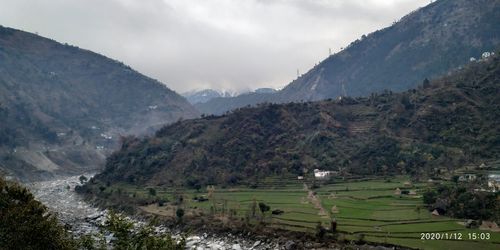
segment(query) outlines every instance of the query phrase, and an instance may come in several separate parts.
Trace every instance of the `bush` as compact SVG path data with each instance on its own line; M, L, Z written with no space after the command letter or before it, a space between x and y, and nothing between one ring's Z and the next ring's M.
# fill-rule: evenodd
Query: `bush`
M326 233L326 229L322 226L321 222L318 222L315 229L316 231L316 237L319 239L323 239Z
M107 232L112 233L115 238L111 243L114 249L155 249L178 250L185 249L185 239L181 238L180 242L176 242L176 240L172 238L170 234L166 233L159 233L155 232L154 228L151 224L144 226L135 227L133 222L129 219L119 214L110 211L104 228Z
M181 208L177 208L176 213L176 215L179 220L180 221L181 221L185 213L185 211Z
M261 202L257 205L259 205L259 208L262 214L263 214L268 211L270 210L270 206L269 206L264 203Z

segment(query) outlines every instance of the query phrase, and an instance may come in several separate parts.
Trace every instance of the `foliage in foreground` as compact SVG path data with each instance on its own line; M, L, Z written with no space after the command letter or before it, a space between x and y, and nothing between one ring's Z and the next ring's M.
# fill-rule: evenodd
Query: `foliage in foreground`
M93 235L83 235L77 241L70 235L58 221L56 216L50 213L44 205L35 199L28 189L16 183L7 181L0 177L0 250L28 250L51 249L55 250L62 249L106 249L131 250L154 249L171 250L184 249L185 239L181 238L179 242L168 233L157 233L152 225L141 225L137 226L129 219L113 212L109 213L105 224L101 227L101 232ZM113 235L111 242L107 243L104 235Z
M133 221L122 215L110 212L107 217L106 222L102 228L104 232L113 235L113 238L110 243L114 249L123 250L155 249L176 250L184 249L185 245L185 240L183 236L178 242L168 233L164 233L156 232L152 224L136 226ZM94 237L86 238L86 249L99 249L102 244L98 241L94 241L94 238L101 239L103 238L103 232Z
M48 211L44 205L34 199L33 195L24 187L12 182L9 182L0 177L0 249L75 249L75 243L70 236L58 222L56 217Z

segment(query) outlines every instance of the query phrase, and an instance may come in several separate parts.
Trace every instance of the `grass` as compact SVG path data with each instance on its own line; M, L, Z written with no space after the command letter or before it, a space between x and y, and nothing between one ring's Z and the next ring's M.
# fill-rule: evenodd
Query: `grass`
M157 196L166 198L171 201L175 200L174 193L181 193L184 198L183 206L187 209L200 209L206 213L219 213L231 211L238 217L244 218L252 213L252 207L254 203L262 202L270 206L272 211L278 209L285 212L280 215L272 215L268 211L264 217L270 227L303 232L314 232L318 221L328 228L331 219L335 219L337 223L337 230L342 233L345 238L355 240L362 236L366 241L395 244L414 248L431 249L470 249L479 248L483 250L494 249L500 249L500 233L466 228L458 220L441 216L434 216L425 208L420 195L421 191L427 188L427 183L414 183L410 186L406 185L407 177L401 176L390 181L380 180L368 180L352 182L341 182L326 184L314 190L327 215L320 215L319 210L308 197L308 190L304 189L303 182L291 179L269 178L259 183L257 190L244 187L227 189L217 188L210 196L206 191L186 190L157 190ZM462 240L421 240L421 234L426 232L457 233L463 234ZM133 186L119 185L114 185L107 191L119 189L127 193L135 193L136 197L149 197L147 188L139 189ZM490 233L490 240L472 240L467 237L469 233ZM395 195L395 188L403 190L417 190L417 195ZM193 197L201 196L210 197L209 201L203 202L195 202ZM157 211L160 215L162 208L158 207L150 211ZM256 206L256 215L261 216L258 206ZM337 209L336 213L331 213L334 205Z

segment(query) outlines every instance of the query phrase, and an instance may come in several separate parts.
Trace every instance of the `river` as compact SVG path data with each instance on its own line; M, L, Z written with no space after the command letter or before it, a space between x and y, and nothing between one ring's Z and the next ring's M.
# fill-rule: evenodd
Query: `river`
M74 191L75 186L80 185L79 176L73 176L53 180L31 183L26 185L38 200L48 207L52 212L57 214L62 223L67 225L76 236L98 231L99 225L105 219L106 211L94 207L89 204ZM280 249L279 245L271 241L255 240L247 239L241 236L229 235L213 235L203 234L201 235L190 235L187 239L187 249L236 249ZM90 174L85 177L90 178Z

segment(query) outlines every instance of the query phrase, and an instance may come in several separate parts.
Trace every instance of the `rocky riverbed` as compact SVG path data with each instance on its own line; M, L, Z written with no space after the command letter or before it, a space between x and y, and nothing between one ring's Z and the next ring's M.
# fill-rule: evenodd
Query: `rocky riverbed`
M76 235L86 234L99 231L99 226L104 222L106 215L106 211L92 206L82 199L74 190L75 186L80 185L79 176L72 176L70 177L62 178L55 180L31 183L27 185L37 199L46 205L52 212L56 213L61 222L68 226L72 232ZM206 233L199 235L190 235L187 239L186 249L284 249L286 244L281 245L275 242L263 239L257 240L247 239L242 236L236 235L212 235ZM156 230L163 231L170 231L170 229L160 227ZM85 175L89 179L91 175ZM179 232L173 234L178 236ZM138 220L137 223L143 223Z

